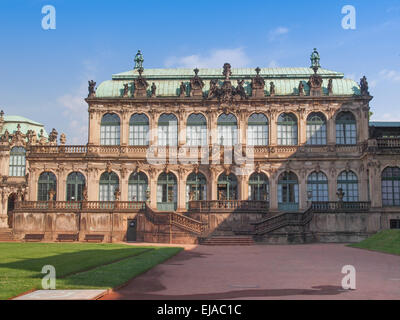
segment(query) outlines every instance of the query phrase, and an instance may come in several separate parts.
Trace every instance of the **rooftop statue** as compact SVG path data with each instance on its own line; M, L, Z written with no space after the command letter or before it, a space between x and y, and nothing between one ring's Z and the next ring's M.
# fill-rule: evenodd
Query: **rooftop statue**
M151 97L156 97L156 90L157 88L154 82L153 81L151 88Z
M223 73L222 73L225 77L225 81L230 81L230 77L232 74L231 69L231 65L229 63L225 63L223 67Z
M129 91L129 84L124 84L123 95L123 97L128 97Z
M362 76L364 77L360 79L360 83L361 95L366 96L370 95L368 88L368 84L366 76Z
M186 95L186 86L184 82L181 82L180 87L180 97L185 97Z
M274 96L275 94L275 86L274 82L270 82L270 96Z
M311 66L310 67L314 70L315 74L321 66L320 65L320 56L316 48L315 47L313 53L312 53L310 58L311 62Z
M134 59L135 64L134 69L138 69L143 68L143 64L144 60L143 56L140 50L139 49Z
M88 81L88 90L89 92L88 97L95 97L96 93L95 90L96 82L92 80Z
M243 85L244 84L244 80L243 79L241 80L237 80L238 85L237 86L235 93L237 95L242 99L247 99L246 93Z

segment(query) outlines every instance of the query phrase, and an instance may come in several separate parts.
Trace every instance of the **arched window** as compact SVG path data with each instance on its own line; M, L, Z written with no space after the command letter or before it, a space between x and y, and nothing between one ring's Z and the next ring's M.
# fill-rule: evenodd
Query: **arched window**
M223 173L219 176L218 181L218 200L237 200L238 198L238 185L236 176L233 174L225 175L227 174Z
M103 145L119 145L120 143L120 119L118 115L116 114L108 113L103 116L101 121L100 144Z
M358 200L358 181L357 177L355 173L351 171L343 171L339 176L337 182L337 190L341 189L344 193L343 201L348 202L357 202Z
M352 145L356 144L357 136L356 121L354 115L350 112L341 112L336 119L336 143L342 145Z
M248 121L247 136L247 141L248 145L253 146L263 146L268 145L268 119L264 114L260 113L255 113L250 116Z
M129 145L140 146L147 146L149 143L149 121L148 117L144 114L135 114L131 116L129 124Z
M148 186L148 181L147 177L144 173L140 172L138 173L132 173L129 178L128 185L128 200L131 201L146 201L146 194Z
M381 183L382 185L382 202L383 206L400 206L400 167L387 167L382 173Z
M189 201L206 200L207 198L207 184L205 176L201 173L195 173L193 172L188 176L186 184L186 196L187 202Z
M99 201L115 201L115 191L120 188L119 187L119 178L117 174L113 172L105 172L101 175L100 179L99 190Z
M267 176L263 173L254 173L250 176L249 181L249 200L268 201L269 201L269 184Z
M307 190L311 192L312 196L311 201L320 202L327 202L329 197L328 194L328 180L326 176L323 172L313 172L308 176L307 183Z
M186 135L186 142L188 146L202 146L207 145L207 122L205 117L201 114L192 114L187 118Z
M157 206L158 210L165 211L172 211L176 210L177 204L177 179L173 173L161 173L158 179L157 192Z
M177 146L178 140L177 129L178 125L178 121L175 115L173 114L162 114L159 119L158 124L158 145L163 146Z
M83 190L85 186L86 183L85 178L83 174L79 172L73 172L68 175L66 185L67 183L67 191L66 200L69 201L82 201L83 199Z
M38 201L43 201L56 200L57 183L57 179L55 175L51 172L44 172L39 176L38 185ZM50 190L54 195L52 199L50 199Z
M238 139L237 135L238 135L237 125L237 121L236 117L232 114L221 114L218 118L217 122L218 130L218 144L224 146L233 146L237 144Z
M307 121L307 139L306 144L311 145L326 145L327 141L326 126L326 120L325 116L321 113L312 113L308 116Z
M298 143L298 133L297 120L296 116L290 113L282 113L278 118L278 145L297 145Z
M9 172L9 176L25 176L26 158L26 152L24 148L22 147L13 147L10 152Z
M292 172L284 172L279 176L278 183L278 206L279 210L288 210L286 211L294 210L298 210L299 202L299 190L298 179L296 175Z

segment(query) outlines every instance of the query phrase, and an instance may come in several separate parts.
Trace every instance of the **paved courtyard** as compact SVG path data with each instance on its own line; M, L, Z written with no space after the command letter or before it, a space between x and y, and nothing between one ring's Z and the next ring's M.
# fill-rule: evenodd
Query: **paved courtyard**
M219 247L199 246L183 251L176 256L133 280L119 290L103 297L103 299L169 299L174 300L197 299L385 299L400 299L400 256L380 253L347 247L342 244L283 245L260 245L245 247ZM344 276L341 272L343 265L353 265L356 270L356 290L342 290L341 281Z

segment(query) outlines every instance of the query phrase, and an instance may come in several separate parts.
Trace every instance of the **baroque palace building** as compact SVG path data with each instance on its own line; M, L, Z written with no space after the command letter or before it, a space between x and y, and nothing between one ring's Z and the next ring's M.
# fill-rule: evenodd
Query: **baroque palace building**
M53 129L48 135L41 124L22 118L0 114L0 188L1 192L0 223L4 237L29 240L148 241L197 243L218 236L245 236L253 240L269 242L356 241L382 229L400 227L400 123L369 122L371 97L366 78L362 78L359 84L340 73L320 68L319 53L314 48L310 68L232 68L228 62L220 69L145 69L142 53L136 53L134 70L117 74L97 87L95 81L89 81L88 109L89 133L87 145L76 146L66 145L66 136Z

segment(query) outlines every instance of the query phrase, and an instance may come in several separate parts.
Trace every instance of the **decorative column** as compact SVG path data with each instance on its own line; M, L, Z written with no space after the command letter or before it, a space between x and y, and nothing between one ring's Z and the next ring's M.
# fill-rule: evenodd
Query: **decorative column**
M276 146L277 144L277 114L275 110L272 110L269 115L269 131L270 129L269 135L270 139L269 144L272 146Z
M278 191L277 180L278 178L277 169L274 169L270 171L270 182L269 191L270 195L269 196L270 202L269 207L270 205L270 211L278 211L278 198L277 189Z
M120 181L119 189L121 193L121 201L132 201L132 199L128 199L128 183L129 177L127 168L125 166L121 166L120 173L121 178Z
M306 174L305 170L302 170L300 173L299 178L300 176L299 187L299 209L301 210L305 210L307 207L307 191Z
M177 192L178 192L177 196L178 206L177 211L179 212L183 212L187 211L186 206L186 183L185 176L186 170L182 169L184 168L179 168L178 171L178 188Z
M88 137L89 139L88 144L91 145L100 145L100 133L101 117L101 113L89 107L89 133Z
M120 136L120 145L125 145L123 146L129 145L129 123L128 114L126 111L122 111L120 117L121 115L121 119Z

